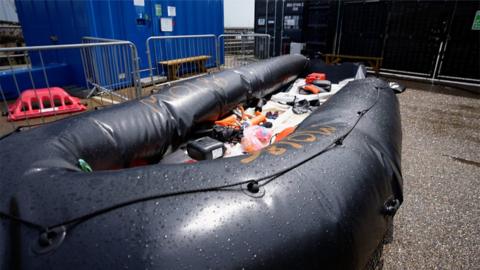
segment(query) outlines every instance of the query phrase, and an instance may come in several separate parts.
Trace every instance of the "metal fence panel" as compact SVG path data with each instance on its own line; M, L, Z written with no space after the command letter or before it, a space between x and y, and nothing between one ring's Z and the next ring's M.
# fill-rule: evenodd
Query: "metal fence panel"
M107 106L138 97L141 93L141 89L138 71L138 59L135 45L127 41L101 41L89 40L79 44L73 44L7 48L0 48L0 54L5 56L9 64L0 74L0 101L3 117L0 118L0 135L7 133L20 127L41 124L62 118L71 114L62 114L59 110L59 106L65 106L58 97L53 94L55 87L61 87L74 96L81 98L95 97L81 100L90 107ZM29 89L33 91L34 97L21 105L21 111L24 119L20 121L7 121L13 114L13 105L22 92ZM14 64L13 57L21 57L25 58L26 64L20 67ZM39 93L45 93L48 88L48 97L39 98ZM42 88L47 89L42 92Z
M224 34L219 36L217 44L218 50L218 57L219 61L218 66L222 68L231 68L246 65L250 63L269 58L270 56L270 44L271 36L267 34L242 34Z
M448 34L445 41L441 58L442 62L438 69L438 78L444 79L461 80L467 80L473 82L480 83L480 30L473 30L473 23L476 13L480 8L480 2L476 1L465 2L457 3L452 10L452 17L449 26Z
M206 35L190 35L168 36L153 36L148 38L146 42L148 63L149 63L149 72L150 76L149 80L142 80L142 85L156 85L168 81L173 81L206 73L210 68L216 68L217 64L217 53L216 36L212 34Z
M480 9L480 2L476 1L370 1L348 0L341 2L339 8L336 13L339 19L339 29L335 43L336 54L368 56L376 56L384 58L381 71L391 74L400 74L414 78L427 78L433 81L468 85L480 82L480 66L479 55L480 31L471 29L476 10ZM332 6L334 2L330 2L328 6ZM307 26L311 19L307 18Z
M136 49L132 49L125 46L113 45L117 42L123 42L120 40L90 37L83 37L82 42L86 44L97 43L109 43L113 46L105 46L81 49L82 64L84 69L87 87L92 90L90 94L107 95L113 95L125 101L137 97L141 96L141 87L139 77L137 53ZM134 88L129 91L125 91L126 88Z

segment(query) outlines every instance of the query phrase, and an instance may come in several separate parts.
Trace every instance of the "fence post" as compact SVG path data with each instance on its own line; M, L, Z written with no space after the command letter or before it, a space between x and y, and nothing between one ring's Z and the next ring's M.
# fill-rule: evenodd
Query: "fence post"
M142 95L142 89L140 80L139 67L139 60L138 53L136 47L133 43L130 42L130 46L132 54L133 66L133 72L134 86L136 94L136 98L140 98Z
M216 65L219 70L220 70L220 63L221 65L220 56L220 38L224 35L222 34L215 38L216 45L215 43L216 51Z
M150 42L149 42L152 37L148 37L146 41L146 51L149 67L149 72L151 80L152 85L154 85L153 72L153 68L151 58L150 46Z

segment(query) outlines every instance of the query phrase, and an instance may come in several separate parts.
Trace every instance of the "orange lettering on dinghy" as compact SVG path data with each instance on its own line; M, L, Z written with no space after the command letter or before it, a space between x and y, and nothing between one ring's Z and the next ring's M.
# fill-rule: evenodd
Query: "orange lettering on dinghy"
M253 153L249 156L245 158L240 160L241 163L246 164L250 163L258 158L261 154L265 152L271 154L269 155L277 156L285 154L288 150L288 148L279 147L278 145L288 145L295 149L301 149L303 144L315 142L318 139L316 135L326 136L330 136L336 131L336 127L323 126L317 129L312 129L300 130L290 135L284 139L273 144L259 151ZM305 139L298 138L301 136L306 136ZM312 125L309 127L319 127L316 125Z

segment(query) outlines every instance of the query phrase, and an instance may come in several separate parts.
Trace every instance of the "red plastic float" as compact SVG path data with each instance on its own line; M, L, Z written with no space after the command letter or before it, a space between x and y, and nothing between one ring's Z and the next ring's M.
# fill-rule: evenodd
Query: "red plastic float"
M324 73L312 73L307 75L305 81L307 84L311 84L313 81L318 80L326 80L326 74Z
M86 106L80 103L80 99L70 96L64 89L57 87L52 87L50 88L24 90L14 104L10 104L8 110L9 110L8 121L15 121L30 118L37 118L43 116L49 116L51 115L78 112L86 110Z

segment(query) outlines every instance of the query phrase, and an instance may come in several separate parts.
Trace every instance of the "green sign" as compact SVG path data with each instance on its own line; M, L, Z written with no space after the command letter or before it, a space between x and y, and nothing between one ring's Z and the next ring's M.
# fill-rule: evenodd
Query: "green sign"
M477 10L476 14L475 15L474 21L472 26L472 30L480 30L480 10Z
M158 17L162 16L162 11L161 4L155 4L155 13L157 17Z

